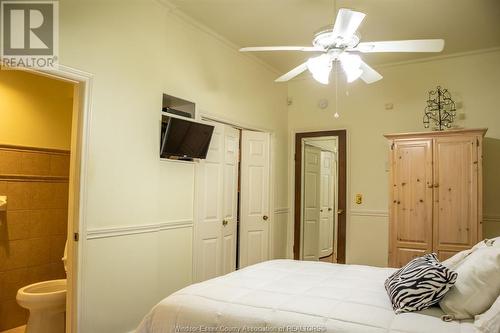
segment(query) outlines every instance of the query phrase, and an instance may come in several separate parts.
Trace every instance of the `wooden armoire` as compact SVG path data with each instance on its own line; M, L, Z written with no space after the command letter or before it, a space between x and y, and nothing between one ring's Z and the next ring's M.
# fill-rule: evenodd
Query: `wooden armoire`
M388 134L384 136L390 141L389 212L389 267L401 267L414 258L427 253L436 252L440 260L445 260L458 252L471 247L482 238L482 142L487 129L465 129L433 132Z

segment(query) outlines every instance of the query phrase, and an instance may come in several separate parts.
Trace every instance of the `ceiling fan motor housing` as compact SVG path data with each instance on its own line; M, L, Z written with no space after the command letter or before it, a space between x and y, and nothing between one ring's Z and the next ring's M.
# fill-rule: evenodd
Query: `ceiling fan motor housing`
M333 31L333 25L329 25L322 28L314 35L313 44L316 47L321 47L326 50L335 49L339 49L343 50L349 48L353 48L357 46L360 41L360 37L358 33L352 35L352 36L348 41L339 36L336 36Z

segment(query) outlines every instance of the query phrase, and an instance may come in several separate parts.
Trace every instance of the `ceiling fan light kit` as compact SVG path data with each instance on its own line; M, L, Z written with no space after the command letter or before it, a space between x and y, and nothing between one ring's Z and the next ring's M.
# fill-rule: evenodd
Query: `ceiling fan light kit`
M329 84L329 77L333 67L333 62L340 62L342 68L345 73L349 83L361 78L365 83L370 84L382 79L382 75L372 68L361 59L359 53L400 52L441 52L444 47L444 39L413 40L366 42L361 42L357 31L367 14L349 9L341 8L338 12L334 25L323 28L313 37L312 47L298 46L281 46L247 47L240 49L241 52L280 51L322 52L320 56L313 57L276 79L275 82L285 82L299 75L308 69L315 80L323 84Z
M322 55L308 59L306 63L308 69L311 73L314 79L320 83L327 85L329 82L329 78L332 68L332 62L330 56L327 54L322 54Z

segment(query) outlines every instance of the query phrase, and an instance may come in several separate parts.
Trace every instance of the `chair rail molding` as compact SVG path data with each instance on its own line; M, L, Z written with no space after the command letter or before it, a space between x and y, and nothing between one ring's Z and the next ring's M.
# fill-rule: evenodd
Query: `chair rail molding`
M377 210L359 209L353 209L350 211L350 215L353 216L360 216L379 217L388 217L388 211L386 210Z
M285 214L289 213L289 208L287 207L280 207L282 208L277 208L274 210L274 214Z
M99 239L104 238L115 237L139 234L148 233L154 233L166 230L174 229L187 228L193 227L193 219L186 219L184 220L168 221L164 222L149 224L139 225L119 226L115 226L100 228L95 228L87 230L87 240Z
M487 222L500 223L500 215L484 215L483 218L483 222Z

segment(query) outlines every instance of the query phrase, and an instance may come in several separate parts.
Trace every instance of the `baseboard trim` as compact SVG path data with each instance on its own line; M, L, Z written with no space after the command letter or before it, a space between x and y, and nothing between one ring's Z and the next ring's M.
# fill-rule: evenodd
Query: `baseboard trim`
M117 226L113 227L101 228L89 229L87 232L87 239L89 240L113 237L132 235L138 234L158 232L166 230L193 227L193 220L179 220L177 221L171 221L159 223L143 225L127 226Z
M388 213L387 211L379 210L350 210L351 216L359 216L378 217L388 217Z

